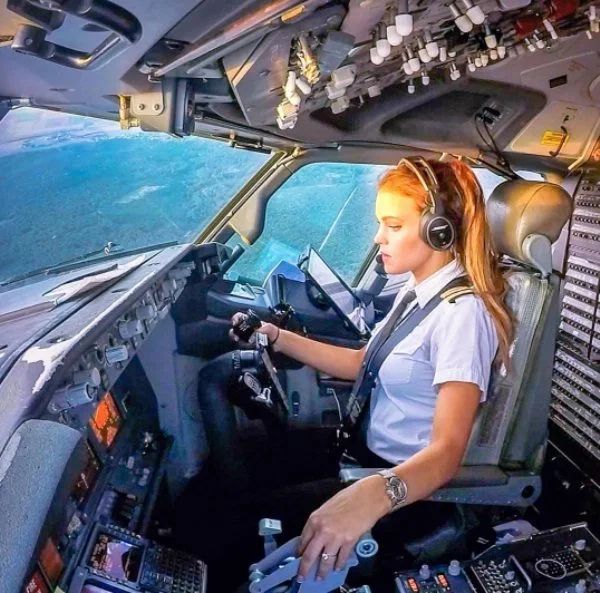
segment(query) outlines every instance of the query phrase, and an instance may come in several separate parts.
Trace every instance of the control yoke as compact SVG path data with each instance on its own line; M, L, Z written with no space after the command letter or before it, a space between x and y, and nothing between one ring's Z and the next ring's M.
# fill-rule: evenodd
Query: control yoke
M287 396L280 382L275 368L268 352L268 340L266 336L255 331L261 324L261 320L252 309L248 309L244 319L232 330L241 339L248 342L253 334L254 345L255 349L250 351L238 350L232 353L233 370L238 376L238 382L246 387L252 394L251 399L269 409L275 409L282 419L286 419L290 412ZM269 386L263 388L258 376L266 374Z

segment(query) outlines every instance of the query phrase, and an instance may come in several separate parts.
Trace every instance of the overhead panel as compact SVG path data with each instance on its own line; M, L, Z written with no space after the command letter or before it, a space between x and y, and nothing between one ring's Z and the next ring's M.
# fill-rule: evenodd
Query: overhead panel
M563 101L551 101L525 128L511 144L511 150L518 152L539 155L547 155L560 149L560 155L574 157L581 154L594 136L594 131L598 123L600 112L598 107L584 105Z

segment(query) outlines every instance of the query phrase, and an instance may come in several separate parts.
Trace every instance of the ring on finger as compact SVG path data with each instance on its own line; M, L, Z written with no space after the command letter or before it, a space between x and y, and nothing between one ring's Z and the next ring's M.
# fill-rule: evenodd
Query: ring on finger
M325 562L326 562L330 560L334 560L337 556L337 554L335 553L329 553L325 552L321 554L321 560Z

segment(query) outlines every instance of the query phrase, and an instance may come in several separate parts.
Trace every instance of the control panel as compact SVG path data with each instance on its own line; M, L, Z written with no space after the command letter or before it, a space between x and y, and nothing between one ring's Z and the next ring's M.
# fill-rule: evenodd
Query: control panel
M531 591L537 593L594 593L600 589L600 543L583 523L535 533L528 537L494 545L475 558L462 563L454 559L448 564L430 567L426 565L417 570L397 574L395 580L397 593L527 593Z
M62 385L55 391L47 408L49 414L55 417L68 410L96 401L97 396L111 387L147 337L159 321L167 316L173 303L177 300L194 268L194 262L181 262L167 272L166 276L148 289L143 296L113 322L112 327L95 339L93 345L82 355L78 364L74 367L71 375L66 377ZM59 343L62 338L60 334L48 338L51 343Z
M152 593L204 593L206 589L206 565L200 560L187 554L157 544L125 529L110 525L96 524L85 552L81 565L77 568L68 591L72 593L106 593L142 591Z
M588 172L582 177L575 195L574 213L571 222L563 292L561 316L554 366L552 386L551 421L594 457L600 460L600 263L600 174Z
M116 530L123 530L129 533L146 533L165 470L171 439L160 432L156 410L147 403L155 398L138 362L133 362L115 385L100 396L98 403L90 413L87 405L68 412L80 423L85 422L85 456L65 505L54 511L59 517L56 526L47 539L37 560L35 569L25 589L29 593L42 593L59 588L65 592L83 560L82 551L88 544L97 524L109 524Z

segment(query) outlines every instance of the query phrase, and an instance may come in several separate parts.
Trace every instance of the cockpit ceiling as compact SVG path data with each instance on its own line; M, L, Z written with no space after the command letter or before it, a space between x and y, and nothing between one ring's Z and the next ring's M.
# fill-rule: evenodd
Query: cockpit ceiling
M121 49L82 68L55 63L52 48L77 48L80 54L92 53L112 38L109 29L83 9L78 16L41 8L35 0L0 0L0 97L30 100L33 105L121 120L119 96L131 97L129 125L180 133L195 129L196 133L240 137L270 144L323 145L365 142L406 145L439 150L476 153L484 147L475 127L474 116L488 108L489 124L498 144L505 150L544 157L558 148L566 165L593 148L600 119L600 3L575 0L461 0L452 3L427 0L264 1L184 0L173 2L118 0L118 24L123 25ZM172 113L178 106L196 119L191 126L174 126ZM182 104L176 89L185 87L189 102ZM145 97L155 110L140 111ZM68 6L63 0L55 0L54 7ZM38 18L40 10L52 19Z

